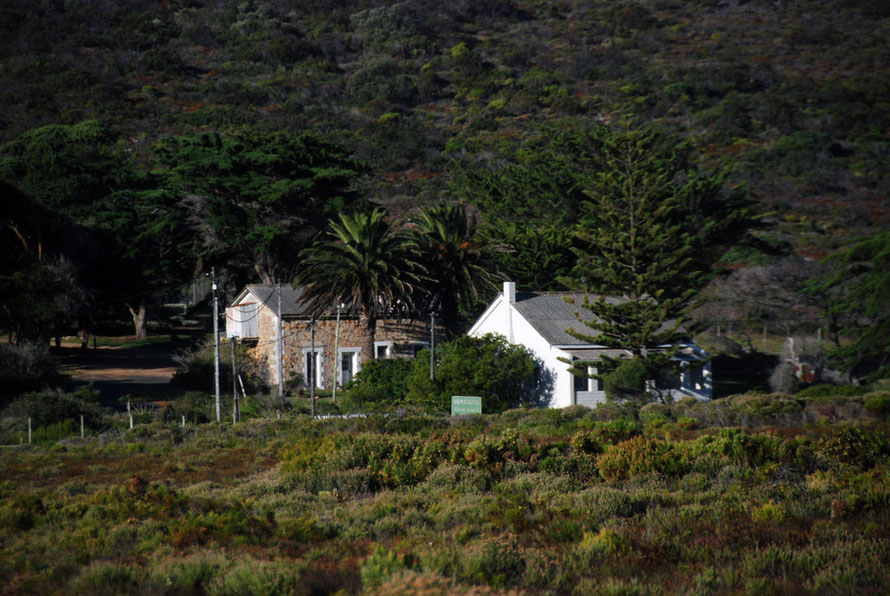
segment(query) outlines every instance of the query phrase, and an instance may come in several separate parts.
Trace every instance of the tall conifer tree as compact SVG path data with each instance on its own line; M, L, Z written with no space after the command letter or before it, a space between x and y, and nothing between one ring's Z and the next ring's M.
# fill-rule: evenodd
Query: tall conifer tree
M569 285L588 294L584 304L597 318L583 321L593 333L575 335L591 343L630 350L634 357L644 359L651 375L665 363L665 352L658 347L679 343L689 336L684 313L693 297L711 276L712 265L744 231L747 217L738 193L723 193L726 172L701 173L696 169L691 148L650 129L627 129L604 136L597 150L598 164L588 177L585 192L587 198L575 233L583 248L576 249L578 262Z

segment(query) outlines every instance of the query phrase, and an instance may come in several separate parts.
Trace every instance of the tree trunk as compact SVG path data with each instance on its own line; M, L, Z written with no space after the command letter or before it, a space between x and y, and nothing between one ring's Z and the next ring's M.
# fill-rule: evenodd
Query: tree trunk
M127 306L133 320L136 338L138 340L145 339L147 335L146 330L146 308L144 302L140 302L138 310L134 309L132 306L128 305Z
M361 347L361 361L366 362L375 359L376 318L369 315L365 307L362 307L359 316L359 325L364 331Z
M260 279L262 283L268 285L276 283L275 276L272 274L258 262L254 262L253 267L255 272Z

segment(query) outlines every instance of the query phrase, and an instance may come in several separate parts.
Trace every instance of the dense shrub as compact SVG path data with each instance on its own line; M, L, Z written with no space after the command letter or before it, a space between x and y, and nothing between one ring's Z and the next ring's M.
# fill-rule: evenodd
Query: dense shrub
M642 399L646 393L647 372L644 363L638 357L622 361L612 372L605 375L603 384L604 390L609 398L614 400L633 399Z
M196 424L210 422L214 406L214 396L200 392L191 391L187 393L179 399L167 403L161 411L161 420L164 422L180 422L184 415L186 422Z
M625 441L639 434L639 426L634 422L624 418L605 422L596 422L591 430L581 431L572 436L570 443L574 450L584 453L593 454L600 453L608 446Z
M400 358L378 359L363 363L362 368L345 388L349 399L358 409L368 409L402 403L408 391L407 377L412 369L413 364L411 360Z
M864 408L869 412L878 416L887 416L890 412L890 392L878 392L864 396Z
M417 567L418 559L409 553L397 553L378 546L366 560L361 564L361 572L362 582L365 588L379 586L394 576Z
M821 441L821 452L831 461L842 464L851 465L864 469L874 466L880 456L890 453L890 447L885 434L853 427L837 429L831 437Z
M551 381L538 374L539 368L535 359L524 347L508 344L503 337L489 334L481 338L461 337L438 348L434 380L430 380L429 361L429 351L422 351L416 360L408 380L407 401L434 410L450 410L450 398L455 395L468 395L481 396L483 412L498 412L523 405L541 405L548 402L552 388Z
M525 569L526 563L515 539L505 538L495 538L482 541L471 545L463 551L459 573L463 579L478 583L488 584L495 587L499 587L516 582Z
M34 343L11 344L5 343L0 343L0 406L6 404L14 397L26 392L38 390L56 381L58 377L58 361L51 355L47 346Z
M4 414L21 418L30 417L33 429L59 424L75 423L79 426L81 416L83 416L85 428L101 431L107 424L107 415L109 411L100 405L98 394L85 386L72 393L66 393L59 391L47 391L24 394L7 407ZM56 433L48 431L47 438ZM63 427L57 427L56 431L61 431Z
M637 436L614 446L597 458L597 464L600 475L607 480L618 480L652 472L656 472L667 475L678 475L683 471L681 459L670 442L657 439L649 439Z
M796 396L802 398L812 398L842 396L859 396L868 392L869 388L865 386L851 385L818 384L806 388L796 393Z
M853 591L885 593L890 552L886 539L890 481L882 465L888 453L884 422L869 418L864 424L761 432L734 428L700 429L691 440L668 425L654 438L632 418L598 421L590 410L578 407L561 410L522 410L455 420L427 415L428 427L412 424L392 433L384 417L318 420L301 417L249 422L221 431L214 424L196 428L197 441L157 424L132 449L114 446L16 449L7 452L8 479L0 483L1 570L15 592L26 583L44 593L64 591L108 592L187 593L329 593L336 590L376 593L494 593L501 588L557 593L589 593L603 588L644 594L658 589L649 577L656 563L658 577L677 591L731 591L804 586L804 591L823 592L842 586ZM120 479L103 488L78 480L52 485L56 476L79 477L81 467L96 477ZM257 474L252 462L236 478L226 474L251 451L272 466ZM154 473L158 462L169 475L161 482L147 482L133 473ZM37 479L43 484L39 490L27 487ZM26 463L40 468L21 474ZM31 568L48 570L35 578Z
M650 403L641 407L638 413L641 422L645 425L657 425L668 421L670 418L671 409L666 405L658 403Z
M717 452L728 457L733 461L751 466L759 465L768 461L775 461L781 441L777 438L762 434L751 434L736 428L721 429L718 433L714 443Z

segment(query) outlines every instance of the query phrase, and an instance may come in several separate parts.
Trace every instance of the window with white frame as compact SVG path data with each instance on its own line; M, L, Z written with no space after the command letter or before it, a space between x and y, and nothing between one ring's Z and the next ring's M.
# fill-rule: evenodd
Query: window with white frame
M309 387L314 374L315 388L324 388L323 348L316 348L313 355L312 349L307 347L302 349L303 357L303 364L304 384Z
M392 356L392 349L393 343L390 341L385 342L381 341L377 341L375 344L375 359L379 359L388 358Z
M360 369L360 356L361 348L338 348L338 362L337 381L340 387L344 386L351 381L353 377Z

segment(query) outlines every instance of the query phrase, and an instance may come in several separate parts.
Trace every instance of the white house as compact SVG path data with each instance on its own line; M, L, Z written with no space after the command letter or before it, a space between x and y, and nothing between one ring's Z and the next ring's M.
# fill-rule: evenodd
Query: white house
M588 363L588 371L596 374L596 364L604 355L616 358L631 356L629 351L585 342L570 335L566 330L573 329L588 336L597 333L582 323L578 316L591 321L596 315L582 307L585 296L581 293L559 292L517 292L515 282L504 282L503 291L492 303L473 325L468 334L477 337L490 333L502 334L510 344L522 344L541 360L546 372L553 380L552 408L574 405L592 406L606 400L601 381L573 375L566 361ZM693 367L684 366L679 379L669 387L659 387L677 396L690 396L700 399L709 399L713 396L710 363L703 366ZM690 342L681 346L675 358L688 362L706 360L708 353Z

